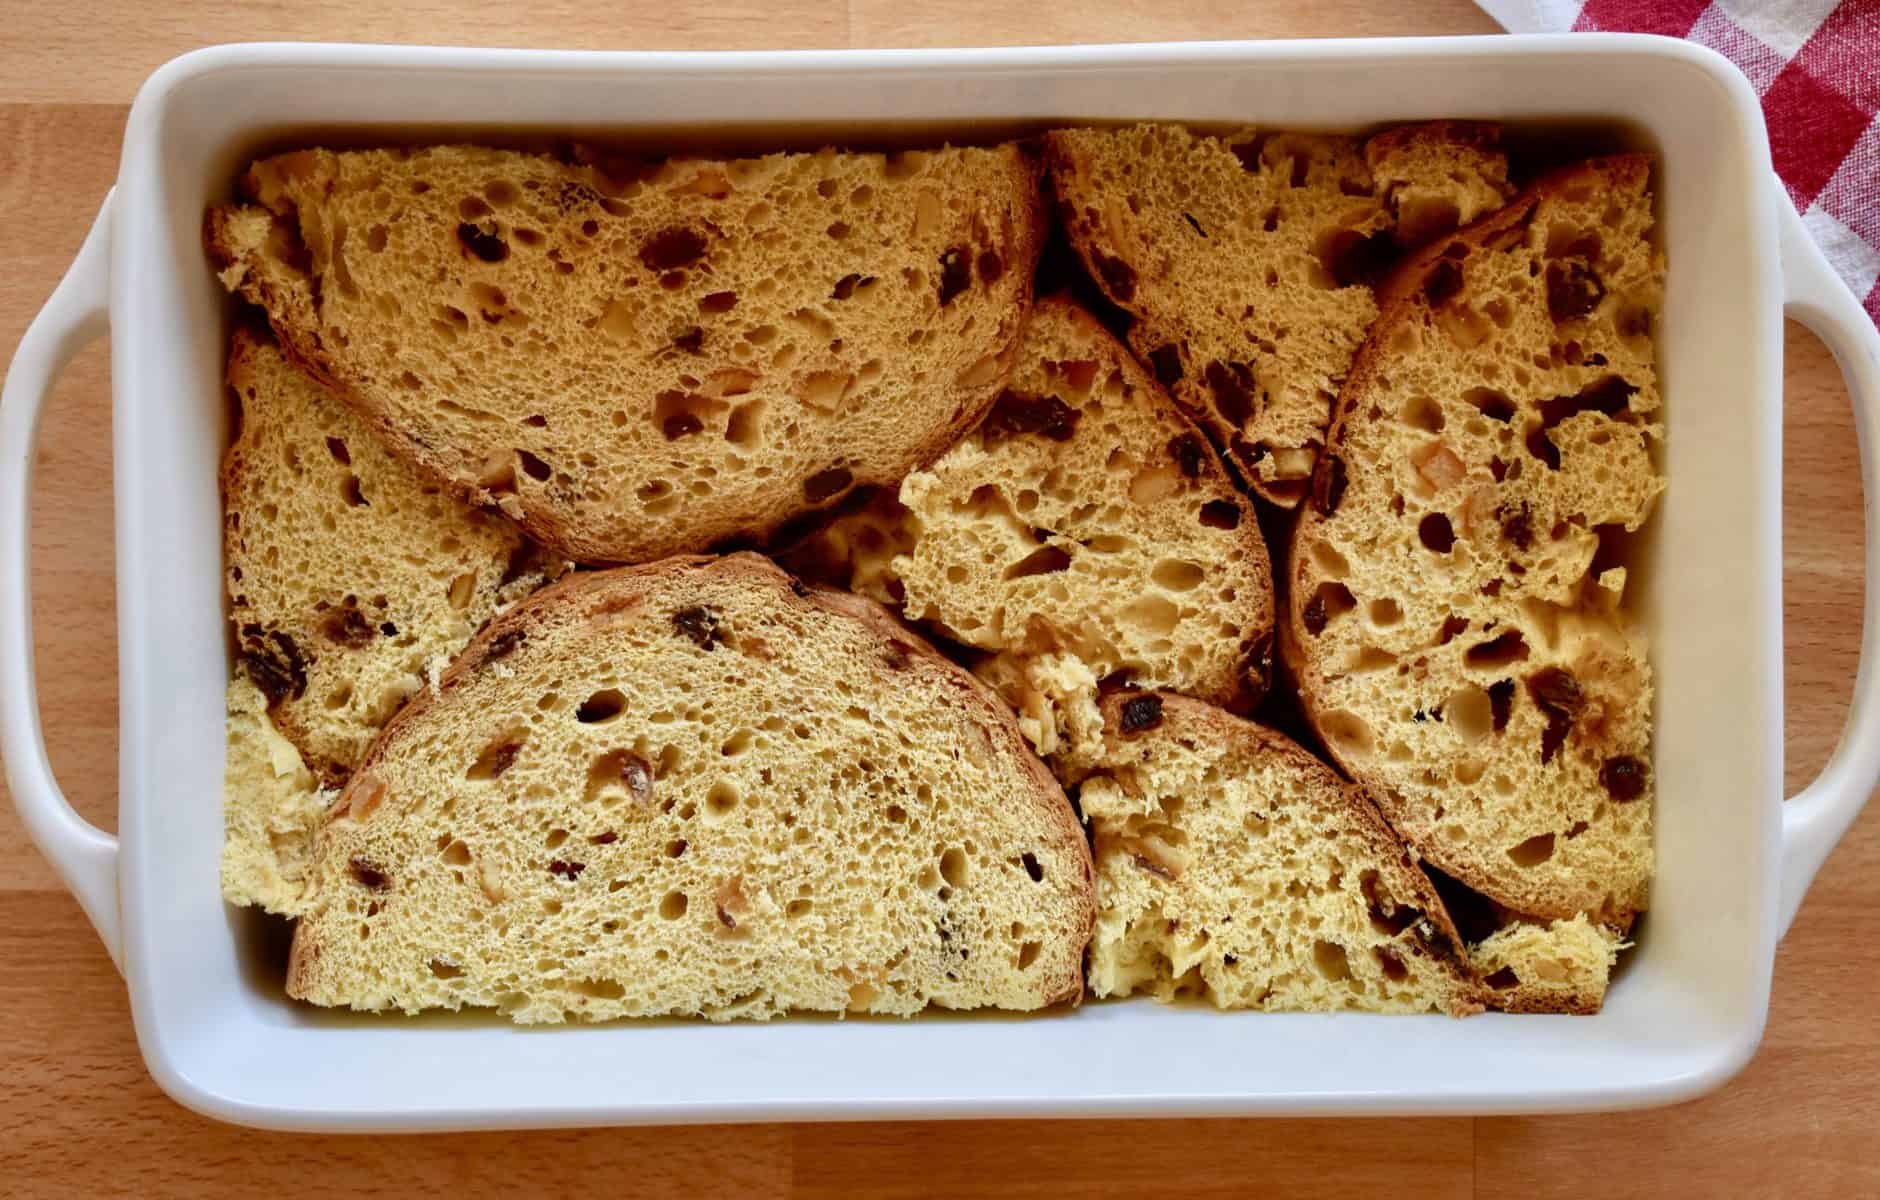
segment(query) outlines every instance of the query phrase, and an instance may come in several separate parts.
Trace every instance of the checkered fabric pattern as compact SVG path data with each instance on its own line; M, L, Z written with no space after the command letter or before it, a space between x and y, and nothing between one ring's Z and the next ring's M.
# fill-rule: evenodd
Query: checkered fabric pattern
M1722 53L1744 72L1761 98L1776 169L1811 235L1874 320L1880 324L1880 0L1478 0L1479 5L1512 32L1602 31L1650 33L1689 39Z

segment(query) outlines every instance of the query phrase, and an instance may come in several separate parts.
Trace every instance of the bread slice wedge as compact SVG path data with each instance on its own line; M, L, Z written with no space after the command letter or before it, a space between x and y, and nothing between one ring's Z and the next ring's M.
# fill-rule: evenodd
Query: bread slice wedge
M757 1019L792 1010L910 1014L925 1007L1034 1009L1077 999L1093 908L1090 852L1070 804L995 696L863 598L805 586L754 554L573 574L507 612L393 721L340 798L314 849L318 898L296 929L287 990L301 1000L370 1010L493 1007L523 1023L668 1014Z
M1496 126L1443 121L1378 135L1372 155L1358 138L1247 130L1219 137L1168 124L1052 131L1046 135L1047 160L1062 224L1098 286L1133 319L1128 344L1224 451L1255 493L1275 505L1294 507L1304 495L1340 381L1377 310L1369 283L1396 254L1397 235L1434 236L1499 205L1509 190Z
M640 562L733 539L760 540L792 516L836 502L854 486L890 483L939 454L987 410L1008 374L1044 230L1036 161L1017 145L881 154L824 153L647 163L583 154L574 160L470 146L336 152L314 148L257 161L242 179L247 203L208 212L204 239L224 285L262 307L299 365L335 386L395 451L472 504L498 506L544 544L578 562Z
M426 481L382 447L365 421L292 364L267 336L239 326L231 338L227 380L240 410L239 431L222 460L225 572L236 643L236 670L264 693L270 715L324 787L339 786L387 719L505 603L532 591L557 569L502 517L473 510Z
M1588 1016L1600 1011L1619 952L1629 944L1618 931L1580 916L1543 922L1515 920L1469 949L1470 962L1483 982L1487 1004L1497 1010L1518 1013L1562 1013Z
M1098 683L1119 677L1249 709L1268 687L1273 653L1273 586L1265 544L1251 508L1202 436L1147 373L1085 310L1066 297L1047 297L1032 309L1009 386L981 425L930 467L907 476L894 512L875 504L841 518L816 539L808 554L854 587L892 595L905 615L989 656L974 668L1021 713L1020 726L1042 754L1057 756L1099 736Z
M1625 614L1628 548L1665 483L1655 463L1662 436L1651 330L1662 292L1664 260L1653 242L1649 159L1630 154L1578 164L1543 178L1506 208L1425 251L1382 289L1387 306L1354 364L1308 506L1294 531L1282 647L1313 725L1341 766L1373 790L1391 821L1422 857L1509 909L1541 919L1588 918L1622 928L1646 905L1652 868L1651 673L1645 646Z
M1089 967L1093 996L1198 996L1223 1009L1473 1013L1483 1005L1459 938L1437 894L1361 788L1341 781L1330 768L1278 732L1184 697L1159 692L1111 692L1103 702L1107 768L1084 779L1078 795L1096 843L1098 914Z
M294 746L275 729L267 713L267 698L246 678L237 678L229 684L224 781L224 839L220 882L224 899L233 904L260 907L276 915L295 916L311 901L314 889L309 867L314 837L336 792L322 790Z
M1447 235L1501 207L1515 194L1508 180L1508 164L1500 145L1500 127L1490 123L1442 120L1390 127L1365 139L1363 150L1375 192L1389 212L1393 242L1412 250Z

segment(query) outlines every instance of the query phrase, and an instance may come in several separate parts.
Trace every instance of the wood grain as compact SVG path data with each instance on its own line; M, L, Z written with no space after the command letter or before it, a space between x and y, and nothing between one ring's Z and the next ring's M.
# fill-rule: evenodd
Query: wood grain
M1740 1078L1709 1098L1662 1112L1560 1118L1341 1122L1058 1122L737 1127L401 1138L290 1137L222 1127L181 1110L157 1091L140 1063L122 985L79 911L26 839L10 805L0 805L0 1105L0 1194L29 1196L281 1194L310 1185L348 1196L522 1194L574 1186L630 1195L1098 1195L1168 1191L1197 1196L1299 1191L1436 1196L1880 1193L1880 1161L1865 1146L1880 1113L1880 1027L1868 1016L1880 955L1868 918L1880 905L1880 806L1868 811L1829 862L1779 956L1764 1049ZM127 105L141 79L168 57L210 40L289 38L597 48L1008 44L1189 38L1491 32L1494 26L1468 2L1105 0L1069 6L1009 5L989 0L712 1L618 7L558 1L527 6L465 2L295 4L279 0L188 0L168 6L101 0L91 5L8 5L0 66L0 355L7 355L73 255L113 175ZM109 829L115 823L116 709L108 355L94 346L67 372L47 409L36 458L33 584L37 658L52 761L78 811ZM1831 358L1812 336L1792 325L1787 334L1785 449L1788 783L1798 788L1823 764L1843 721L1855 666L1862 594L1860 476L1846 396Z

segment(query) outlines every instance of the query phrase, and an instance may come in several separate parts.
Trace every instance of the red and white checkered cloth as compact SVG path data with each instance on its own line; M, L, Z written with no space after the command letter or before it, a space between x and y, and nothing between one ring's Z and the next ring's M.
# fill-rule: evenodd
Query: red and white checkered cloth
M1880 26L1880 0L1476 0L1510 32L1606 31L1651 33L1690 39L1723 54L1745 73L1761 98L1775 166L1811 235L1875 321L1880 324Z

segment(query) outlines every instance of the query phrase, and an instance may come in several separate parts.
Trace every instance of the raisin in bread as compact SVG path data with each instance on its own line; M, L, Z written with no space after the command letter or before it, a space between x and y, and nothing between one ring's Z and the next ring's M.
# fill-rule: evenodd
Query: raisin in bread
M1653 244L1649 160L1625 155L1577 165L1544 178L1508 207L1427 251L1383 289L1388 305L1354 364L1308 506L1294 532L1283 649L1313 724L1338 762L1377 793L1387 815L1423 858L1510 909L1539 918L1588 917L1617 927L1646 905L1651 868L1650 673L1644 646L1625 620L1623 551L1664 485L1653 459L1661 434L1651 328L1663 285L1663 258Z
M267 337L239 327L232 337L227 379L240 407L240 427L222 465L226 579L237 642L237 667L266 695L270 714L324 786L338 786L385 721L503 604L539 586L549 567L514 527L498 516L474 511L423 480L381 446L366 422L292 365Z
M985 413L1008 373L1044 228L1036 162L1017 146L893 154L782 154L732 161L586 162L467 146L345 152L306 150L256 162L242 181L250 204L211 210L204 237L225 285L263 307L298 363L334 384L396 451L473 504L495 504L546 545L580 562L643 561L736 538L760 538L795 514L829 504L857 485L890 483L938 454Z
M1619 932L1581 916L1544 922L1513 921L1469 949L1470 960L1483 982L1488 1006L1507 1012L1592 1015L1601 1009L1612 969L1626 943Z
M1095 834L1098 914L1090 961L1090 987L1095 996L1202 996L1221 1008L1471 1013L1481 1008L1479 990L1442 902L1366 795L1279 733L1188 698L1157 693L1115 692L1103 701L1108 768L1083 781L1079 800Z
M1136 362L1087 312L1066 297L1039 301L1028 320L1011 382L985 421L930 468L910 474L901 486L899 524L887 524L878 505L844 516L815 540L825 562L847 563L848 586L892 593L906 616L990 656L974 668L1021 713L1021 727L1042 755L1066 753L1098 737L1097 682L1115 675L1248 709L1264 694L1270 676L1274 603L1270 567L1258 523L1203 437Z
M1072 807L995 696L863 598L801 584L754 554L572 574L492 622L440 680L397 716L341 796L314 849L319 896L296 929L289 994L320 1004L384 1010L493 1006L523 1023L667 1014L762 1018L791 1009L909 1014L928 1005L1030 1009L1076 999L1093 910L1092 861Z
M229 686L224 783L224 839L221 875L222 896L233 904L258 906L280 915L297 915L312 898L313 888L309 868L313 837L333 796L321 790L296 749L274 727L267 713L266 697L249 681L238 677Z
M1208 432L1259 496L1289 508L1303 498L1339 382L1377 309L1368 282L1393 256L1395 224L1406 211L1418 237L1441 233L1439 201L1448 203L1460 221L1499 204L1506 193L1506 166L1495 127L1447 122L1383 136L1371 164L1358 138L1247 131L1227 138L1198 134L1172 124L1053 131L1046 136L1047 158L1063 225L1098 286L1134 320L1127 337L1132 348Z

